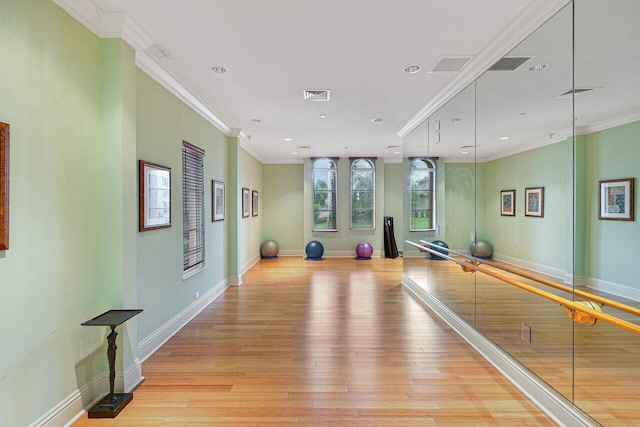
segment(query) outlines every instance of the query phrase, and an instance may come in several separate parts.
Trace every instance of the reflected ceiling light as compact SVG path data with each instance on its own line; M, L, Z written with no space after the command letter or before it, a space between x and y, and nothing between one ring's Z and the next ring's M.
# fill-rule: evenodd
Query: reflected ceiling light
M291 155L296 155L299 153L295 152L292 152Z
M419 72L421 68L420 66L414 64L406 66L404 69L403 69L405 73L413 74Z
M372 121L370 122L377 123L378 123L382 121L382 119L380 118L375 118L370 120Z
M508 140L509 138L508 136L504 136L502 137L498 138L501 140Z
M466 151L462 151L461 153L462 155L466 155L469 153Z
M400 154L400 151L395 151L394 154Z
M427 147L426 146L422 146L421 149L427 149Z
M291 138L285 138L284 141L286 142L290 142L294 140Z
M541 71L548 67L549 64L547 63L539 63L541 64L534 65L528 68L530 69L527 69L531 72Z
M326 118L326 114L322 114L321 113L320 118Z
M214 73L219 74L225 74L227 71L228 70L224 67L220 66L212 66L211 69Z
M580 121L585 120L588 118L585 116L579 116L581 117L577 117L576 116L575 121Z

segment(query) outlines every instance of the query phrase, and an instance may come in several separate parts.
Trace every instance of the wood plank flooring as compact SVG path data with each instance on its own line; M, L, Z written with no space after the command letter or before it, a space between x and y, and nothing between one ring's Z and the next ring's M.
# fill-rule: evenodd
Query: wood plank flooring
M493 426L554 425L549 419L443 322L411 296L400 284L402 258L369 260L329 259L313 262L297 257L282 257L275 260L262 260L243 277L244 285L229 289L194 319L142 365L145 381L134 391L134 399L116 419L107 420L80 418L74 426L404 426Z

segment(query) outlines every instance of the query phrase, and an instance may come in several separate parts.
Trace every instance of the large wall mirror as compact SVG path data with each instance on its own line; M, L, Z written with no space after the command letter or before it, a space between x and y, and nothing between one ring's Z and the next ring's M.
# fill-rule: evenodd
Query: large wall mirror
M443 240L454 257L470 256L470 242L488 242L493 253L479 262L503 276L570 301L589 301L603 298L632 308L624 311L596 301L597 309L639 327L640 283L635 278L635 266L640 238L640 222L635 218L619 219L638 212L636 194L640 171L640 1L576 0L572 1L406 137L404 143L405 171L405 210L411 205L407 165L412 157L429 156L437 161L436 229L420 234L405 228L404 238L413 242ZM564 306L485 274L466 272L454 263L434 259L405 243L405 274L543 381L599 422L640 420L640 411L631 396L640 395L640 335L603 321L575 323Z

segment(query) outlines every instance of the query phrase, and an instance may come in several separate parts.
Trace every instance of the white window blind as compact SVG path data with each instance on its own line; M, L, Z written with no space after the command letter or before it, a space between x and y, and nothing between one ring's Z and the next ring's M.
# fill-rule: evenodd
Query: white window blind
M183 278L189 277L204 268L204 255L205 251L204 232L204 150L183 141L183 171L182 175L183 181Z

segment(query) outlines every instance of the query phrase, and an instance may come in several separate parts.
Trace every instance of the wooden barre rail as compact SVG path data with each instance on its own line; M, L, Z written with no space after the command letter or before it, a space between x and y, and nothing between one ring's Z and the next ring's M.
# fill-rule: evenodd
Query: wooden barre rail
M470 256L447 248L446 250L471 261L487 265L523 277L568 293L572 293L583 298L587 298L591 300L618 310L623 311L636 316L640 316L640 309L587 292L583 291L542 278L523 272L517 270L508 266L488 262L477 257ZM429 245L431 247L439 248L440 247L424 240L420 240L421 243Z
M596 311L581 304L539 289L499 274L468 261L462 261L425 246L406 240L405 243L430 253L437 256L454 262L459 265L478 271L514 286L557 303L574 312L579 311L635 334L640 335L640 326L608 314L603 312Z

